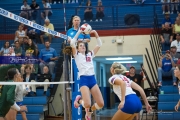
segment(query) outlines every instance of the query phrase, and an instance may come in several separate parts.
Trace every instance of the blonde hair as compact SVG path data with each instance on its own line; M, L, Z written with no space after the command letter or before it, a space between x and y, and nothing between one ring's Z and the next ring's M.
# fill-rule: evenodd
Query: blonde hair
M112 64L112 68L114 69L113 73L114 71L114 74L123 74L127 71L126 67L119 63L116 63L116 62Z
M74 16L72 20L73 23L74 19L78 18L80 21L81 23L81 20L79 16Z

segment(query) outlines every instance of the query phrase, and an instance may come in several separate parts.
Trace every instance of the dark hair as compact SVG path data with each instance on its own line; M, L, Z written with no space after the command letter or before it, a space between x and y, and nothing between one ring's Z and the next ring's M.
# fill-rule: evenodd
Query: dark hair
M7 41L5 42L3 47L6 48L5 44L7 43L11 44L9 43L11 42Z
M23 0L23 3L27 2L27 0Z
M73 22L72 24L73 20L73 17L76 15L72 15L70 20L69 23L67 31L68 30L71 28L72 28Z
M17 69L15 68L10 68L7 73L7 77L10 81L11 80L15 77L13 76L17 74Z
M48 42L50 43L50 41L48 40L46 41L45 42L45 43Z

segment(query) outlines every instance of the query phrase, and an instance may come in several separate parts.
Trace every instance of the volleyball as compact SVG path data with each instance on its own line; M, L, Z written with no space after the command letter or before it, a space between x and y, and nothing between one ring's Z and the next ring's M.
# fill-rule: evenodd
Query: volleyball
M81 30L84 34L89 34L92 29L90 25L86 23L84 23L83 26L82 24L80 28Z

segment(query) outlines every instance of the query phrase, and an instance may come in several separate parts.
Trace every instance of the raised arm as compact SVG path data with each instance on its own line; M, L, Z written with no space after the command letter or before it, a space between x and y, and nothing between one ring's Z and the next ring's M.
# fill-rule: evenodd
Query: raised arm
M74 56L77 52L76 45L75 44L79 35L81 32L80 28L72 40L70 37L69 39L71 39L70 42L71 48L72 46L72 52Z
M93 49L94 55L96 54L102 45L102 42L98 34L95 30L93 30L89 33L91 34L92 32L95 36L97 41L97 44L95 48Z

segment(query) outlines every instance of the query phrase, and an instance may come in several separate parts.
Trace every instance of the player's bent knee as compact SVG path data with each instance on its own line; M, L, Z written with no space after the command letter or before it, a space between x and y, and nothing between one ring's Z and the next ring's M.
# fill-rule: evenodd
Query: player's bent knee
M102 103L97 103L99 104L95 103L95 108L98 109L102 109L104 105L103 101Z
M92 106L88 103L84 103L84 107L86 108L90 108Z

